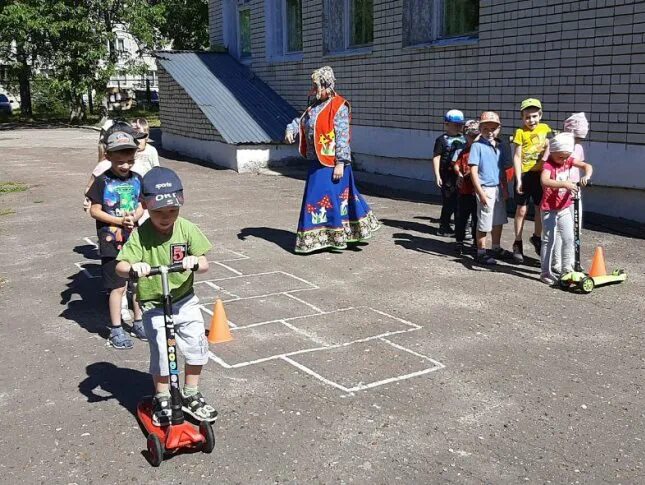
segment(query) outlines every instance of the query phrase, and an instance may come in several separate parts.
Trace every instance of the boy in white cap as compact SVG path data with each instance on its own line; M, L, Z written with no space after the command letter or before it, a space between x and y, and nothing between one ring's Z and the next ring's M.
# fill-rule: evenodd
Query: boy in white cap
M452 236L454 232L450 225L451 218L456 211L457 199L456 175L452 167L453 154L456 150L464 147L466 141L462 134L464 122L464 115L460 110L452 109L447 112L444 117L445 127L446 132L436 139L433 152L433 168L437 187L441 189L442 207L440 219L440 226L436 235L443 236Z
M560 133L551 140L549 146L550 154L541 173L541 183L543 187L543 197L540 205L543 225L541 256L541 272L540 281L553 286L556 280L551 268L554 249L556 231L560 236L562 241L561 256L563 273L573 271L574 247L574 224L572 212L570 208L574 201L574 197L578 190L577 182L572 181L572 173L579 168L584 170L584 175L580 180L580 185L586 186L593 172L593 167L589 164L578 160L572 156L574 149L575 141L572 133Z

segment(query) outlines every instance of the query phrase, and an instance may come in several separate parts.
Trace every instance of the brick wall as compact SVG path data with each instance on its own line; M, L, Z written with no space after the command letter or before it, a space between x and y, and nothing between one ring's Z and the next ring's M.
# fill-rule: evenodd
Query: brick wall
M584 110L591 122L590 141L645 144L645 2L630 0L591 0L587 1L553 0L485 0L480 2L480 38L475 44L426 47L402 47L402 0L374 0L374 42L370 53L352 56L322 55L322 0L303 0L303 60L295 62L268 62L265 45L264 0L250 0L252 28L252 69L275 90L297 108L304 108L311 70L327 63L336 71L338 91L349 98L353 106L354 124L436 131L442 129L442 114L449 108L460 108L471 118L483 110L492 109L500 113L507 134L520 125L518 105L525 97L538 97L544 102L545 120L557 129L571 112ZM211 43L222 45L223 39L222 0L210 0Z
M158 64L159 86L160 121L164 132L209 141L224 141L213 125L185 91L167 72L162 66Z

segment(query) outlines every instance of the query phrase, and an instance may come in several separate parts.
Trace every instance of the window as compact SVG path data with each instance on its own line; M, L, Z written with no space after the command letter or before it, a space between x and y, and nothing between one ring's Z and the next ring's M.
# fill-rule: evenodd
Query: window
M270 57L277 58L285 58L302 57L299 55L302 51L302 0L265 0L266 23L267 39L267 51Z
M250 8L239 9L238 16L238 34L239 38L238 42L240 58L247 58L251 57L251 45Z
M373 40L373 0L324 0L324 45L325 53L340 52L351 49L366 47L372 44Z
M479 28L479 0L405 0L404 5L403 17L404 45L415 45L434 42L442 39L471 38L476 36Z
M125 44L124 39L119 38L118 40L117 38L117 51L120 53L124 53L125 51Z

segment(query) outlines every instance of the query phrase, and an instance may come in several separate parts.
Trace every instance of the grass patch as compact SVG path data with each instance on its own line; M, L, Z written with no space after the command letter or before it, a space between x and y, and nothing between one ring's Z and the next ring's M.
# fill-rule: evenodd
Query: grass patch
M16 182L0 182L0 195L8 193L21 192L28 190L28 185Z

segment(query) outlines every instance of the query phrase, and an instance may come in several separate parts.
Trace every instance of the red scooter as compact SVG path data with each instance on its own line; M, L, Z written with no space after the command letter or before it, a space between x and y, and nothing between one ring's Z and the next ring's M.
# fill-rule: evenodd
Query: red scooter
M161 276L164 302L164 316L170 379L171 407L171 424L161 427L155 426L152 422L152 396L147 396L137 406L137 415L140 422L147 432L147 449L149 453L150 463L157 468L162 462L166 453L170 454L175 453L182 449L200 450L206 453L211 453L215 445L215 438L211 424L205 421L201 422L198 427L186 421L183 412L179 384L179 369L172 308L172 300L169 289L168 273L185 271L181 263L175 263L169 267L165 266L153 267L148 276ZM136 279L136 273L130 272L131 277ZM198 266L191 269L196 272Z

